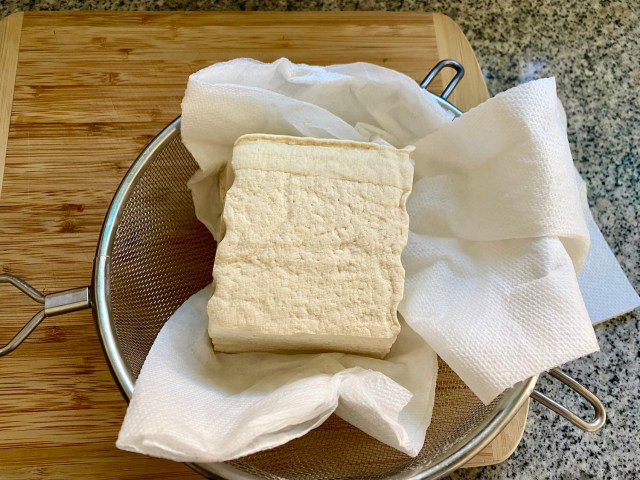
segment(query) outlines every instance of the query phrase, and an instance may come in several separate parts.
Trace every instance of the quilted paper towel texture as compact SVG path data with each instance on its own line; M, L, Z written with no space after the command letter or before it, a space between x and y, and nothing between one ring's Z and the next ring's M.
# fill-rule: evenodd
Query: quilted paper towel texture
M404 324L386 360L332 353L318 355L232 354L214 353L206 331L206 304L212 292L204 290L186 302L162 329L140 373L118 442L118 448L181 461L212 462L227 460L285 443L319 425L333 412L383 443L414 456L421 450L433 407L437 368L437 354L414 332ZM191 76L182 106L182 139L202 169L190 181L197 216L219 241L221 204L217 171L231 159L234 141L246 133L263 133L408 145L452 119L452 115L445 112L408 77L393 71L365 63L324 67L299 66L283 59L271 64L241 59L212 66ZM403 108L414 101L416 109ZM228 440L241 431L237 441Z
M206 463L225 461L277 446L302 435L321 424L333 412L380 441L413 456L421 450L433 407L437 360L436 355L416 333L404 325L386 360L336 353L293 355L262 353L225 354L213 352L208 334L206 306L213 290L208 286L187 300L166 323L153 344L141 371L117 441L117 448L178 461Z
M597 350L597 342L576 278L589 250L589 233L582 207L586 200L578 184L566 135L559 119L554 79L545 79L522 85L496 96L416 143L414 188L407 207L411 219L409 241L402 258L406 271L405 295L399 309L408 322L456 372L483 402L488 403L505 389L518 381Z
M585 224L578 219L576 201L587 212L586 197L572 186L565 136L558 145L532 146L537 136L558 139L559 122L554 117L555 87L552 79L521 86L473 111L450 126L451 118L408 77L384 68L363 64L318 67L297 65L283 59L270 64L240 59L215 65L191 76L183 103L182 138L202 169L190 182L197 214L217 239L221 203L217 193L217 171L230 159L234 141L245 133L265 133L387 142L397 147L416 144L416 180L410 214L410 241L403 260L408 275L402 309L414 327L486 401L514 382L597 348L574 279L579 264L604 286L615 272L618 284L630 288L605 243L584 257L587 246ZM307 355L286 357L269 374L265 354L214 355L206 330L206 304L212 291L203 290L184 304L162 329L142 370L118 442L119 448L186 461L218 461L235 457L297 437L317 425L331 410L386 443L414 455L430 419L435 381L435 356L418 334L405 327L386 361L343 355L337 366L335 354L310 362ZM632 290L623 298L597 286L582 291L593 319L625 312L634 301ZM306 397L302 415L283 401L277 408L288 429L278 430L271 415L282 386L299 395L312 385L319 395ZM356 367L370 371L352 370L356 394L364 386L383 385L382 397L396 399L369 415L367 409L376 405L376 389L357 408L342 372ZM239 444L223 440L241 421L266 428L246 430ZM265 375L269 386L254 398L257 388ZM447 129L433 136L427 136L445 125ZM227 381L237 390L225 391ZM406 406L407 390L414 394ZM304 365L314 365L313 372L304 370ZM548 154L560 164L549 164ZM539 210L556 202L559 207ZM361 374L373 381L360 381Z
M586 198L586 184L576 169L576 180L581 192L582 208L588 227L590 239L590 250L578 275L578 281L582 295L592 323L597 324L629 312L640 307L640 297L627 278L616 258L599 229L589 208ZM564 128L565 134L567 129L567 118L562 103L558 99L558 115L560 123Z
M591 239L591 246L583 267L578 276L579 285L592 323L600 323L640 307L640 298L630 283L613 253L608 246L590 211L587 207L585 210Z
M183 139L203 170L190 182L198 216L215 234L221 208L211 196L216 171L231 158L230 146L240 134L256 132L362 140L381 138L397 147L415 144L415 189L409 200L410 238L402 261L406 271L405 298L399 306L405 318L486 403L519 380L598 349L592 329L583 322L587 315L575 277L583 262L589 246L588 234L566 136L562 128L553 78L529 83L495 98L452 123L434 101L405 76L379 67L362 64L322 67L296 65L283 59L269 65L245 59L207 68L191 77L183 104ZM538 313L532 306L544 304L542 318L530 316Z

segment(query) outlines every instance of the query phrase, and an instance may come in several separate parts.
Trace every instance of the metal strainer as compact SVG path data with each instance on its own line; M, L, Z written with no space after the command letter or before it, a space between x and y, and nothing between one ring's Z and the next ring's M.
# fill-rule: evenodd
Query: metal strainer
M122 182L108 211L98 245L91 286L45 296L16 277L0 274L0 283L11 283L45 307L4 347L0 348L0 356L10 353L30 334L45 317L91 307L108 362L117 381L126 398L131 397L135 381L156 335L175 310L188 298L210 282L216 244L207 230L196 218L187 181L199 168L181 141L179 117L163 130L142 152ZM408 479L437 478L459 467L491 441L517 412L530 395L559 413L584 430L597 431L605 422L604 407L593 394L559 371L550 372L575 390L594 406L596 413L594 422L587 422L533 389L537 378L533 377L510 388L490 405L484 406L448 366L440 361L433 417L423 448L415 459L379 442L335 416L308 434L279 447L222 464L190 465L197 471L210 478L325 480L343 478L376 480L385 478ZM462 113L445 99L463 74L462 66L452 61L442 61L433 69L421 84L424 88L445 67L454 67L458 72L442 97L435 97L442 106L457 115Z

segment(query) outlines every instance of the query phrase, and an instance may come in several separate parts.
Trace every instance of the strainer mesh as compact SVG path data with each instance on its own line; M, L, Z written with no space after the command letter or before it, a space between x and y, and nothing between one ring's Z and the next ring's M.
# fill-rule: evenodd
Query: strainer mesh
M136 378L157 334L165 322L185 300L210 282L216 244L207 230L196 218L187 182L198 167L178 136L165 145L157 156L150 161L127 203L118 227L112 251L110 282L110 298L112 319L124 360ZM345 478L378 480L400 472L426 466L438 455L468 434L493 410L495 403L485 407L445 363L440 360L434 413L424 446L417 458L411 458L379 442L335 416L331 416L323 425L304 436L277 448L251 455L230 463L236 468L259 478L314 480Z
M216 244L208 231L196 218L187 181L197 169L197 165L178 137L166 145L150 164L136 185L121 217L112 251L110 286L111 311L117 337L124 360L136 378L157 334L167 320L186 299L211 282L211 273Z
M465 436L490 413L495 404L484 406L444 362L439 361L439 368L435 404L431 425L428 431L423 448L417 458L411 458L392 448L381 443L334 415L320 427L295 440L277 448L257 453L229 463L235 467L258 477L271 479L284 478L310 480L346 478L379 480L400 472L428 465L432 459Z

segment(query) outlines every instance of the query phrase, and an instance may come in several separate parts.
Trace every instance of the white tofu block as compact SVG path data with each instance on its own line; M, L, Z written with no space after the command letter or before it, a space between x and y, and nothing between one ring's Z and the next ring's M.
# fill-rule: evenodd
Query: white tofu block
M225 201L222 219L224 236L218 245L213 272L214 293L208 304L209 334L217 351L228 352L264 351L286 353L339 351L382 358L388 353L399 332L397 307L403 295L404 271L401 262L401 253L407 241L409 220L405 206L412 185L413 169L408 150L368 143L253 134L240 137L234 148L230 172L222 172L220 189Z

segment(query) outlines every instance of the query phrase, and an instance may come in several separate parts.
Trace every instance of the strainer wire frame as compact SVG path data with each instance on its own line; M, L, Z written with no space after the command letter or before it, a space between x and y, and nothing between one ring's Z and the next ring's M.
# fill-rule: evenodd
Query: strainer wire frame
M178 117L159 133L138 157L123 180L114 197L107 213L98 245L93 277L94 314L100 338L110 367L119 387L126 399L130 400L134 389L134 376L123 359L111 312L110 297L110 283L111 253L115 242L117 229L128 201L139 179L144 175L145 171L166 145L178 137L180 133L181 118ZM418 480L439 478L457 469L478 453L496 437L525 403L533 391L538 377L534 376L524 381L520 382L504 392L494 409L492 414L488 416L464 437L425 467L404 471L389 477L393 480ZM207 478L222 479L255 480L256 477L225 463L203 465L199 464L187 464L193 469ZM458 117L463 113L445 99L425 90L430 95L446 110Z
M0 357L8 355L21 345L45 318L89 308L93 310L97 331L110 369L124 397L129 400L133 391L134 379L141 366L140 359L129 367L125 359L127 351L118 344L116 328L117 320L111 310L111 294L118 291L111 291L112 272L111 265L118 228L127 223L126 215L127 207L139 185L145 185L145 173L157 158L162 164L163 148L168 148L180 141L180 117L169 125L150 143L136 160L120 185L109 207L102 230L95 259L91 286L44 294L20 278L9 274L0 274L0 284L9 283L29 297L43 306L15 335L6 345L0 347ZM533 389L538 376L522 381L506 391L492 403L491 414L486 416L462 437L447 444L442 454L436 454L420 467L411 467L384 478L403 479L438 478L449 473L462 465L488 444L509 422L529 396L563 417L585 432L597 432L606 424L606 413L603 403L585 387L557 368L553 368L547 373L585 399L594 409L594 418L591 422L580 417L560 403ZM437 102L456 117L462 115L461 111L447 101L447 97L453 90L464 74L463 68L457 61L446 59L437 63L420 84L424 91L443 68L451 68L457 71L439 98L432 94ZM227 464L219 463L205 465L188 464L196 471L210 478L247 479L256 478ZM214 245L203 245L197 255L214 255ZM163 312L157 312L163 317L174 310L165 303ZM190 232L199 235L207 235L205 227L200 226L201 232ZM204 287L208 278L207 274L199 279Z

